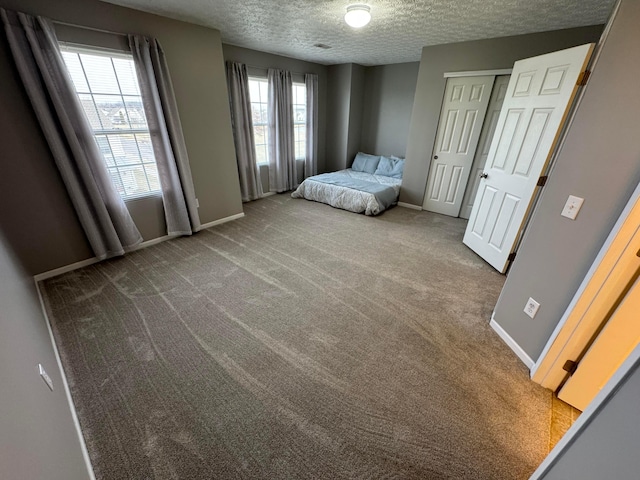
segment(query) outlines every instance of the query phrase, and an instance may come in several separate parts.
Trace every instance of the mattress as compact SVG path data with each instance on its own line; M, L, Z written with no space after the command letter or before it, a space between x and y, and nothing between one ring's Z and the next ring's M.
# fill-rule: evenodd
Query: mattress
M367 215L376 215L397 202L402 180L395 178L347 169L336 172L309 177L290 195L294 198L302 198L327 204L334 207L357 213L363 213Z

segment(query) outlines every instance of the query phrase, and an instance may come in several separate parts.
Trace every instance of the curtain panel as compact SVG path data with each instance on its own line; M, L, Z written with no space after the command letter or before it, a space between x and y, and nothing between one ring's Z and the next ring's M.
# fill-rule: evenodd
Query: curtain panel
M125 250L140 243L142 238L131 217L124 202L112 184L110 177L63 60L52 23L46 19L4 9L0 10L9 45L20 76L74 207L95 256L101 259L123 254Z
M256 156L249 89L249 83L246 65L228 61L226 65L227 75L227 81L229 92L231 116L242 200L246 202L260 198L263 194L259 168L256 162Z
M161 186L168 235L189 235L199 230L201 225L198 212L195 193L189 161L174 93L164 53L157 40L138 35L129 35L128 39L136 67L145 112L154 152Z
M307 108L306 117L306 144L304 178L318 174L317 161L318 133L318 75L314 74L305 74L304 78L306 89L306 104Z
M268 137L269 175L270 190L278 193L294 189L298 186L296 172L294 133L292 79L291 73L287 71L268 69L268 115L269 133Z

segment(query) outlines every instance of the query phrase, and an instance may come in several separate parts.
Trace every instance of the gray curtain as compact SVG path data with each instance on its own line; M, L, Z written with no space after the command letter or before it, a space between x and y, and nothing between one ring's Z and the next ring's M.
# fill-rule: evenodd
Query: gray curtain
M256 157L249 90L248 75L246 65L233 62L227 62L227 79L230 101L230 107L241 192L243 203L262 197L263 193L259 168L256 162Z
M63 60L52 24L46 19L12 11L0 9L9 44L19 73L79 219L95 255L99 260L123 254L126 249L139 243L143 240L124 203L112 183L102 156L99 151Z
M136 66L145 113L150 133L160 181L168 235L188 235L199 230L200 224L192 176L173 89L163 51L157 40L137 35L129 35L129 43Z
M298 185L296 171L294 135L293 110L292 78L290 72L273 69L268 69L268 112L269 134L269 178L271 191L280 192L295 189Z
M317 165L318 121L318 75L314 74L305 74L306 98L306 149L304 175L305 178L314 175L318 173Z

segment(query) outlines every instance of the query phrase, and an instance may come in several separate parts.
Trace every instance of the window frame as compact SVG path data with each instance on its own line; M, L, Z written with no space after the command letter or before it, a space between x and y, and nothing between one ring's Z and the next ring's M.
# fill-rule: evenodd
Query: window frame
M265 105L268 112L268 97L263 101L261 94L258 102L254 100L251 95L251 82L255 82L268 85L268 79L265 77L254 75L248 75L249 87L249 97L253 132L254 140L254 147L256 151L256 164L260 166L269 164L268 155L268 137L269 133L268 124L268 118L263 122L255 122L254 118L254 105L259 105L260 106ZM258 144L256 140L256 127L264 127L264 135L265 143ZM264 156L265 160L262 162L258 160L258 147L264 147ZM260 87L258 84L258 89L260 92Z
M79 90L76 84L72 82L77 97L82 105L83 97L90 97L96 113L100 111L95 97L106 96L118 97L124 108L129 128L95 128L87 116L87 121L97 146L114 187L124 202L135 201L145 198L162 196L162 188L157 167L157 162L151 141L151 134L144 110L144 106L140 107L146 128L133 128L139 124L132 120L127 106L132 96L143 105L140 86L137 75L137 71L133 56L130 52L94 46L83 45L67 42L58 42L62 53L66 52L78 55L79 62L88 91ZM108 58L111 62L119 93L94 92L89 80L85 66L80 57L82 54ZM122 163L116 160L117 156L109 139L109 137L131 137L136 146L137 160L130 163ZM135 74L133 78L136 83L137 94L133 95L124 93L113 59L120 59L132 62ZM126 193L125 171L137 166L142 166L135 171L143 173L145 182L148 190L135 193ZM151 149L143 155L138 135L148 136ZM152 166L157 178L154 182L148 171L148 166ZM105 141L110 151L110 161L105 150L99 140ZM157 188L153 188L152 183L157 183ZM83 114L87 115L83 107ZM99 118L102 127L102 122Z
M293 108L294 132L294 152L298 148L298 144L303 143L303 147L302 149L301 156L295 156L295 160L305 160L306 156L307 144L306 134L307 122L307 101L306 86L304 82L292 82L292 95L294 87L302 87L304 93L303 97L304 101L304 104L300 103L294 103L295 95L292 101ZM304 106L304 112L305 112L303 121L296 121L295 116L296 110L296 106ZM305 127L304 128L304 141L302 142L296 139L296 135L297 127L301 126Z
M264 102L261 96L258 102L251 98L251 83L254 82L268 85L268 79L266 76L251 74L248 75L249 89L249 96L250 108L252 115L252 125L254 137L254 147L257 153L259 147L264 147L264 153L265 161L259 161L256 153L256 164L260 166L269 164L268 157L268 121L256 123L254 120L254 105L264 105L268 108L268 97ZM297 138L296 131L297 127L303 126L305 132L304 147L300 156L295 155L295 160L304 160L306 157L306 127L307 123L306 104L306 86L304 82L294 82L292 84L292 97L293 97L294 87L304 87L305 91L304 97L304 104L298 103L294 103L294 97L292 100L293 133L294 137L294 154L300 141L295 139ZM263 127L265 130L264 135L265 143L256 144L256 127ZM296 106L304 105L305 111L304 119L296 122L295 115Z

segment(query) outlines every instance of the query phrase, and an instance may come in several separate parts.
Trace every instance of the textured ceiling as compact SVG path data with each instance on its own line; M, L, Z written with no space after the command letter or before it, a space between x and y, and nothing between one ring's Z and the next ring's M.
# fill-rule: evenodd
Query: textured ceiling
M281 1L277 0L104 0L117 4L214 28L220 30L225 43L325 64L352 63L375 65L419 61L423 46L513 35L606 23L615 0L372 0L368 1L304 0ZM351 3L366 3L371 6L372 22L361 30L350 29L343 21L346 6ZM332 46L326 50L313 46L319 43Z

